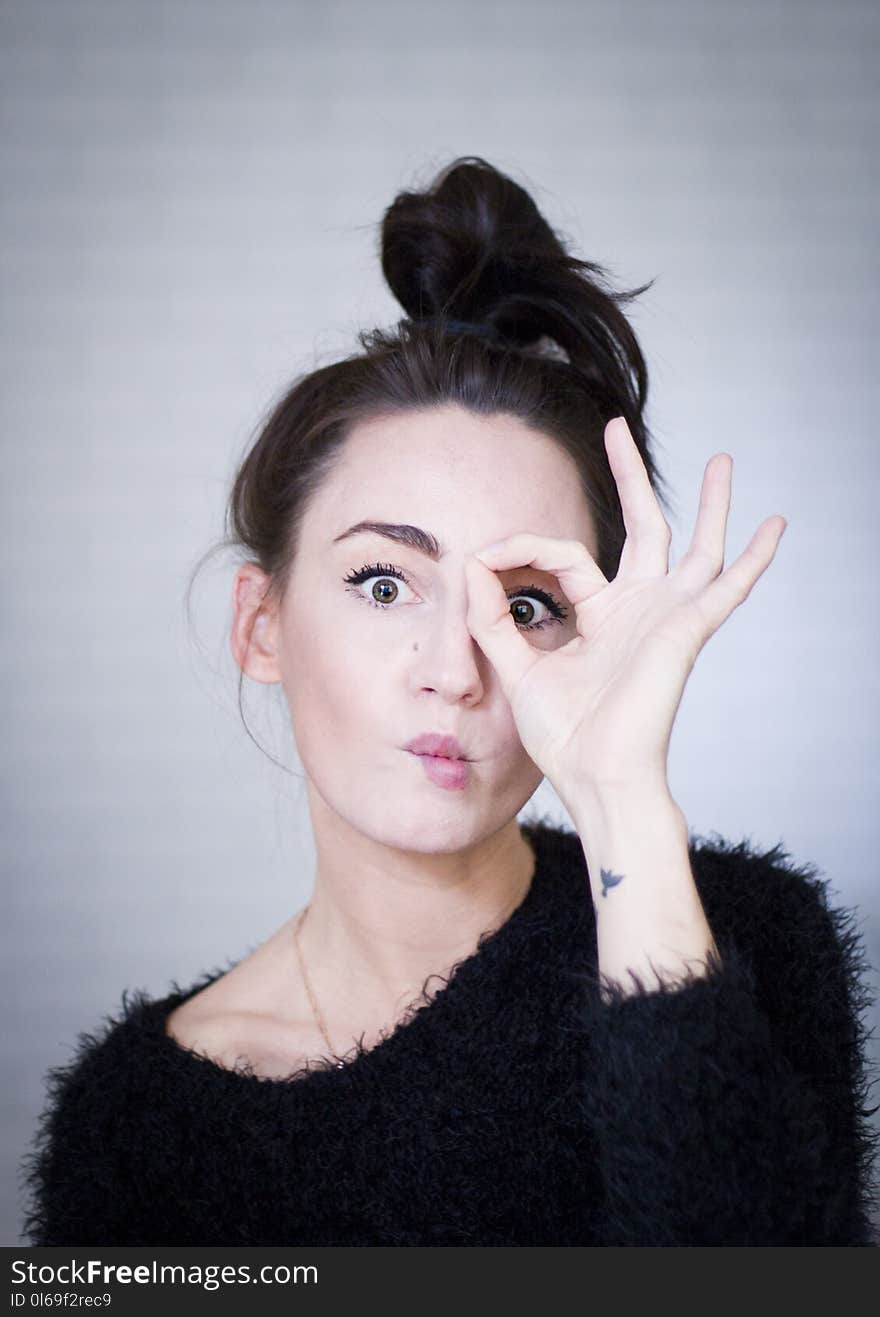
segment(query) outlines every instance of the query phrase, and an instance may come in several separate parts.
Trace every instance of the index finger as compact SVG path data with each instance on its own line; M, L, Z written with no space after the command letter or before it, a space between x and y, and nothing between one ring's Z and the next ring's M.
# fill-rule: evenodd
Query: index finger
M532 566L556 576L567 597L576 609L609 583L585 545L579 540L538 535L528 532L519 532L481 550L474 555L494 571L508 570L521 566Z

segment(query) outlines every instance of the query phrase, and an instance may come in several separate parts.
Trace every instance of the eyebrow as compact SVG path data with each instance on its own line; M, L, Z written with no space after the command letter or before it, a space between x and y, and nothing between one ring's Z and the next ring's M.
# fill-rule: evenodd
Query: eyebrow
M437 562L446 551L433 534L418 527L406 524L389 523L373 521L360 521L333 538L333 543L337 543L354 535L366 533L378 535L415 550Z

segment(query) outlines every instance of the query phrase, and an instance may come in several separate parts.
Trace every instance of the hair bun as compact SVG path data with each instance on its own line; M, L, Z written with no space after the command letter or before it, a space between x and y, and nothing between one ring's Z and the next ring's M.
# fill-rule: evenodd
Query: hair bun
M400 192L385 212L382 225L382 270L393 293L412 320L450 316L459 321L489 325L514 342L530 343L546 332L532 301L546 291L549 268L566 264L568 258L556 235L541 215L528 192L479 156L459 157L444 169L426 190Z
M602 266L574 257L541 214L527 191L480 156L457 157L425 190L400 192L386 211L382 223L382 269L390 289L413 321L446 317L486 328L484 336L514 347L537 347L538 353L568 361L600 389L623 368L633 375L633 402L642 407L648 382L641 350L620 306L644 292L650 283L630 291L614 291Z

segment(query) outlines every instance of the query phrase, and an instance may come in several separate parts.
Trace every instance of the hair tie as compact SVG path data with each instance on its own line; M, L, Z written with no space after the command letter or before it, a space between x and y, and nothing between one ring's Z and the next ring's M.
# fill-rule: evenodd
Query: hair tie
M446 329L450 333L474 336L511 351L519 351L527 354L554 358L570 365L569 354L553 339L546 335L541 336L535 343L526 347L511 343L493 324L470 322L450 317L435 316L421 318L412 322L420 326L435 326Z
M472 322L444 316L431 316L417 319L414 323L420 326L435 326L444 329L453 334L470 335L500 345L505 341L495 326L487 323Z

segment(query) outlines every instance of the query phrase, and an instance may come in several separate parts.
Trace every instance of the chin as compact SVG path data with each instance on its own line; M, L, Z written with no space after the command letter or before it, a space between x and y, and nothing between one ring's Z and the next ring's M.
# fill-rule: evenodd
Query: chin
M482 820L470 811L455 808L446 803L407 802L401 797L394 802L394 816L372 817L352 824L377 843L398 850L426 855L452 853L465 849L492 832L494 828L488 820Z

